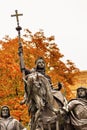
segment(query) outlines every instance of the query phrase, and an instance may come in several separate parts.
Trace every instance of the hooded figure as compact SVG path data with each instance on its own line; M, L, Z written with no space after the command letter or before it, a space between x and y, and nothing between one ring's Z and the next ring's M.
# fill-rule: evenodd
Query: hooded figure
M3 106L1 107L0 116L1 116L0 119L0 130L26 130L26 128L24 128L18 120L13 118L14 117L10 116L10 110L8 106Z

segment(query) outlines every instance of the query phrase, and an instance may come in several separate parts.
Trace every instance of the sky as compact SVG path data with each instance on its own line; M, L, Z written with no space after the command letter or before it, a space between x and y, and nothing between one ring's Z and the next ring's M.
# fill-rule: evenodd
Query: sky
M65 63L67 59L71 60L75 65L78 68L82 71L87 70L87 58L86 60L87 52L87 0L13 0L1 0L0 3L0 41L5 35L9 35L9 37L13 38L17 36L17 32L15 29L17 25L16 19L15 17L11 17L12 14L15 14L15 10L18 10L19 13L23 13L23 16L20 16L19 18L20 26L22 27L21 36L23 33L25 28L29 29L33 34L41 29L43 29L45 36L49 36L54 35L55 37L55 43L58 44L60 51L64 56L63 60Z

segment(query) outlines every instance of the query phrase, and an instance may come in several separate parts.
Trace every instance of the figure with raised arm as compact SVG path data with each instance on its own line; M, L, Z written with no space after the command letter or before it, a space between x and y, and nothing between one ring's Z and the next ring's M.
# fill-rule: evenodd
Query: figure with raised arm
M45 61L43 57L38 57L35 62L35 67L30 70L25 68L25 75L31 74L31 73L35 72L39 72L40 73L46 77L50 83L50 86L52 90L53 88L52 82L50 76L46 74L46 65ZM27 100L27 95L25 92L24 97L24 98L20 103L22 106ZM59 91L62 87L62 84L60 83L58 83L58 89ZM28 76L26 76L26 77L27 77Z

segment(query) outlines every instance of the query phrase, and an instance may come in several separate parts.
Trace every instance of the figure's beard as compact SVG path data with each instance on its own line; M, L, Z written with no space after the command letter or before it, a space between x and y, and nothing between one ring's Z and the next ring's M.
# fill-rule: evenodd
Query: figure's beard
M8 119L9 115L5 115L5 116L2 115L1 117L6 119L7 117Z

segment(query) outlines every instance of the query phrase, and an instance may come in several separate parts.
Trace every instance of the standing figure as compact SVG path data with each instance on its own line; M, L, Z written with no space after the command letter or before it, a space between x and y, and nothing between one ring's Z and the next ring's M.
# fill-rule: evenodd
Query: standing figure
M68 104L68 109L69 121L68 119L69 122L67 124L67 129L65 130L87 130L87 89L83 87L79 87L77 90L77 98L75 99L70 100ZM69 127L72 126L72 128Z
M27 129L23 127L25 126L21 126L23 125L16 119L15 119L11 116L10 115L10 110L8 106L3 106L1 107L1 111L0 124L0 130L27 130Z

